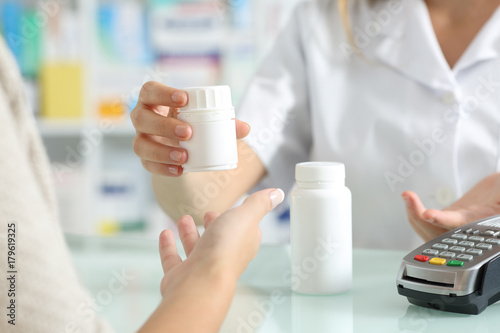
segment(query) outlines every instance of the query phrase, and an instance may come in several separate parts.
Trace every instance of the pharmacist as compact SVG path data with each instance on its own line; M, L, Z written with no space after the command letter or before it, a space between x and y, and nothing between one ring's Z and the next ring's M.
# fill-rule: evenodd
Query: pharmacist
M190 156L177 145L180 140L189 140L193 130L175 117L175 109L185 104L188 98L182 91L152 82L143 87L139 104L130 116L138 133L133 146L145 168L152 173L155 191L160 204L174 218L189 212L200 221L205 210L225 211L241 196L259 183L260 187L278 187L288 190L293 186L295 163L311 160L339 161L346 164L346 184L353 193L354 246L407 249L457 226L500 212L500 124L500 0L461 0L341 1L309 1L300 5L251 82L238 112L237 132L239 137L239 164L237 172L183 174L182 165ZM202 193L206 183L218 181L221 189L215 198L205 197L206 204L193 200L193 193Z

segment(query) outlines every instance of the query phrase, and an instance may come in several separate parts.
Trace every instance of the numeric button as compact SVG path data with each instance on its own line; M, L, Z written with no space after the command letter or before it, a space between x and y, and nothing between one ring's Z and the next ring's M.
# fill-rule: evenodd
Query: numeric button
M452 252L444 251L439 254L440 257L450 259L454 258L456 255L456 254Z
M473 260L473 256L468 254L460 254L455 258L462 261L466 261L468 262Z
M470 247L474 247L475 243L474 242L466 241L462 241L458 243L458 245L463 246Z
M484 237L478 236L471 236L467 239L470 241L478 242L482 242L484 241Z
M449 238L446 238L442 240L441 243L453 245L457 244L458 240Z
M476 245L476 248L484 250L490 250L492 249L492 245L490 244L482 243L480 243Z
M465 247L455 246L453 246L449 248L449 251L458 252L463 253L461 252L465 252L466 248L465 250Z
M467 239L467 235L463 234L454 234L450 236L452 238L461 240L465 240Z
M433 249L442 250L446 250L448 249L448 245L439 243L437 243L433 245L432 246Z
M496 239L490 238L485 241L485 242L490 244L499 245L500 245L500 240L498 239Z
M421 253L425 255L436 256L440 253L439 252L438 250L430 249L426 249Z
M482 255L483 251L481 249L469 248L466 252L467 254L478 255Z

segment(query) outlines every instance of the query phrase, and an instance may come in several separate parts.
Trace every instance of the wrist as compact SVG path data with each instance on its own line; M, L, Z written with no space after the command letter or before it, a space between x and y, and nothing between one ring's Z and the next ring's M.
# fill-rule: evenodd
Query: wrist
M163 291L164 299L170 301L176 299L183 298L186 294L192 295L196 294L209 297L213 294L217 294L219 299L221 295L228 295L232 297L239 276L236 274L235 269L226 264L222 264L222 260L212 260L210 255L199 258L192 256L185 260L180 268L180 271L176 271L174 276L166 275L165 278L167 282L166 287Z
M211 288L218 289L234 289L238 280L240 275L236 267L219 256L212 254L198 260L194 257L188 258L186 261L190 267L189 271L194 272L190 275L198 284L211 286Z
M203 332L218 332L232 301L236 286L237 278L219 265L209 265L208 262L187 259L184 263L183 272L177 276L176 281L169 286L165 291L164 296L158 311L161 315L161 321L166 323L163 328L167 327L172 331L185 332L187 333L205 331Z

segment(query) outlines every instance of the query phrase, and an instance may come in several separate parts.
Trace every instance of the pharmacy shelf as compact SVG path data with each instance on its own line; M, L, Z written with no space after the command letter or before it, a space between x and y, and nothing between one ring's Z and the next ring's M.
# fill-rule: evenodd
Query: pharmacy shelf
M227 84L231 86L235 105L240 100L246 85L263 53L263 49L275 36L286 9L299 0L245 0L219 8L220 12L212 32L196 33L163 33L154 35L156 60L145 59L135 61L133 57L122 56L142 47L127 48L128 43L142 41L133 34L141 29L134 29L139 24L123 18L137 18L138 9L165 3L186 2L181 0L158 1L134 0L123 1L95 0L71 0L71 6L77 10L76 18L81 36L75 38L81 45L81 51L77 57L83 69L83 108L82 119L70 120L54 120L39 116L36 123L45 145L53 166L69 167L72 172L58 174L62 177L56 181L56 191L62 208L60 213L65 231L80 234L96 235L96 226L109 212L113 197L103 191L103 184L109 187L127 186L131 191L130 206L137 204L149 229L159 230L171 222L155 202L149 175L142 167L132 148L132 141L136 134L128 115L144 82L152 80L180 88L196 84ZM88 139L88 134L102 128L103 105L117 101L123 102L126 115L119 119L114 119L110 130L101 131L102 136L95 140ZM191 9L185 8L178 12L171 12L171 6L162 15L155 6L150 20L158 18L160 26L166 22L179 23L180 14L192 17L185 23L194 22L200 18L189 14ZM100 10L108 4L123 7L114 19L119 19L124 29L110 28L104 20L109 12ZM247 2L245 10L251 12L247 22L239 26L227 20L232 16L241 19L244 13L238 6ZM40 94L32 87L36 84L30 81L27 85L32 88L30 100L35 107ZM107 46L118 47L119 52L108 52ZM151 21L147 32L153 37ZM33 107L46 116L44 109ZM283 234L271 230L265 234ZM84 149L90 147L91 152L86 154ZM211 0L206 0L212 6L215 2ZM199 68L195 61L202 61Z
M57 120L37 119L37 126L42 137L76 137L80 136L84 128L88 127L88 122L81 120Z
M125 137L123 138L135 137L136 133L135 129L129 121L128 125L126 124L121 123L116 125L111 131L104 133L106 137Z
M55 120L37 119L37 126L42 137L47 138L52 138L77 137L82 136L85 130L99 129L101 126L98 121L70 120ZM105 137L132 137L136 135L135 130L127 117L126 119L116 120L104 120L110 122L111 129L106 131L101 131Z

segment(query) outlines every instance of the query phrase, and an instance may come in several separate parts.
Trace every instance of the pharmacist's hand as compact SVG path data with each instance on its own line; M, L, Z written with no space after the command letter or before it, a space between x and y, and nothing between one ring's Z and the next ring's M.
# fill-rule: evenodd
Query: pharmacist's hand
M134 151L139 157L145 169L154 174L176 177L181 176L184 169L180 166L187 161L188 155L186 151L179 147L179 141L188 141L192 135L192 129L188 124L177 119L177 110L188 103L188 94L181 90L166 86L158 82L151 81L146 83L140 92L138 104L131 113L131 119L137 133L133 144ZM250 126L243 122L236 120L236 130L237 138L241 139L247 136L250 130Z
M404 192L402 195L407 207L408 218L414 230L426 241L430 240L450 230L471 222L493 215L500 214L500 173L488 176L482 180L461 198L450 206L442 210L430 209L426 209L416 193L410 191Z
M259 224L263 217L284 200L284 191L277 189L268 189L253 194L247 198L241 206L232 209L221 215L214 212L207 212L204 219L205 233L200 237L196 226L191 216L183 216L178 221L178 227L180 238L188 258L183 262L178 254L173 234L170 230L164 230L160 236L159 246L161 261L165 275L161 285L161 290L164 297L175 291L179 286L191 276L198 276L208 279L215 276L216 280L221 278L228 283L235 283L246 268L248 264L256 255L261 242L261 231Z

